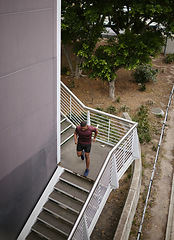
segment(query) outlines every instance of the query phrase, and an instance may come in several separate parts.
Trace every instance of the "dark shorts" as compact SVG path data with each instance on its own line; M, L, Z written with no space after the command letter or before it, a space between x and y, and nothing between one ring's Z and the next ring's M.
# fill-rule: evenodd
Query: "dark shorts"
M78 143L77 146L77 151L82 151L83 149L86 153L90 153L91 149L91 144L85 145Z

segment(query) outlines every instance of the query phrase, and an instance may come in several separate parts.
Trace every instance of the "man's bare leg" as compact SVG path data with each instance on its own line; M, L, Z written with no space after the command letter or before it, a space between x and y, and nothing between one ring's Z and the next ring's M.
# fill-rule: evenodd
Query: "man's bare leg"
M82 151L77 151L77 156L80 157L81 157L82 153Z
M85 153L86 163L86 169L89 169L90 161L90 154L89 153Z
M82 151L77 151L77 156L82 158L80 159L83 160L84 160L85 157L84 150Z

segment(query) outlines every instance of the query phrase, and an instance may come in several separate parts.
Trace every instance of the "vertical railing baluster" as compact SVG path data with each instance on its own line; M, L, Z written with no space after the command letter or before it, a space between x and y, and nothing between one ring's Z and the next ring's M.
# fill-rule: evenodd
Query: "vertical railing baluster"
M72 117L72 98L70 94L70 120Z
M90 125L90 111L88 109L87 114L87 125Z
M111 123L110 125L111 119L109 119L108 132L108 142L109 144L110 134L110 127Z
M126 146L127 140L125 140L123 146L123 160L122 164L124 165L124 164L126 157Z

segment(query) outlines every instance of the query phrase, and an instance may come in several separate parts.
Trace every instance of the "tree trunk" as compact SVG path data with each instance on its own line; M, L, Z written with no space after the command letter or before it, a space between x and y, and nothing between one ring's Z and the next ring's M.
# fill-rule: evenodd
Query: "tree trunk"
M77 78L77 79L81 76L82 72L82 71L79 66L80 66L81 62L81 60L77 55L76 60L76 65L75 74L75 78Z
M109 97L112 99L116 98L115 97L115 80L113 80L109 82Z
M63 44L63 49L68 62L70 70L72 75L74 76L75 74L72 64L69 54L67 48L65 44Z

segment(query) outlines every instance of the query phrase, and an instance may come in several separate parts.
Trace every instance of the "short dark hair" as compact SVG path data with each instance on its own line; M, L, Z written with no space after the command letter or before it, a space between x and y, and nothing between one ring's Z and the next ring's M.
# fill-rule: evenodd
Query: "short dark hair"
M80 127L84 127L88 124L84 121L82 121L80 125L82 126Z

